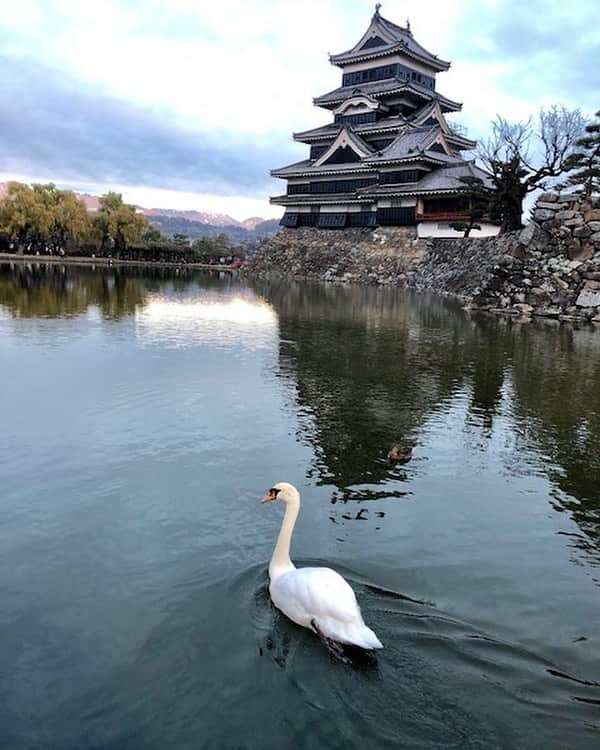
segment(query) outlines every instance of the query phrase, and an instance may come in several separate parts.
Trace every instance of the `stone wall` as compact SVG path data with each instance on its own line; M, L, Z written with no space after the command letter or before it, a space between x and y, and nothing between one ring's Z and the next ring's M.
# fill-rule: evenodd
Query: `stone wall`
M283 229L260 247L251 263L250 272L254 275L273 275L375 285L384 284L401 286L411 284L415 269L424 257L426 250L425 240L418 240L414 226L382 229L348 229L341 231L308 228Z
M479 240L438 240L431 243L415 278L417 287L455 294L473 306L497 312L525 315L536 315L569 319L600 319L600 198L589 200L547 192L540 197L532 214L532 221L520 232Z
M414 228L351 229L342 231L307 229L284 229L263 244L250 267L250 272L258 275L273 274L333 281L404 286L457 296L470 306L502 313L600 321L600 196L588 201L576 196L547 193L540 197L532 214L532 219L522 231L495 237L476 239L438 239L418 240Z

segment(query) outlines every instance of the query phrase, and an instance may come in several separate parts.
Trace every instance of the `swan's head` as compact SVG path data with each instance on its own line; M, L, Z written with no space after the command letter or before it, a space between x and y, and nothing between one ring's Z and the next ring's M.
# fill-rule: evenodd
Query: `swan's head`
M279 482L271 487L260 502L264 503L276 500L280 500L288 504L300 505L300 496L298 491L292 484L285 482Z

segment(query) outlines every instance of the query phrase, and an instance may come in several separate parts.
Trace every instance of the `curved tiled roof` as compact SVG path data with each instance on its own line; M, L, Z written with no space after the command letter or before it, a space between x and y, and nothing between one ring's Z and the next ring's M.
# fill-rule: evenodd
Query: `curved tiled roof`
M462 108L462 104L450 100L433 90L415 83L404 81L399 78L396 77L357 85L343 86L313 99L314 105L327 107L340 103L353 96L362 94L377 98L390 95L404 91L414 94L418 97L427 101L437 101L442 109L449 111L458 111Z
M493 188L491 180L488 174L476 166L473 161L466 161L460 160L456 163L436 169L423 176L417 183L382 186L377 185L359 190L359 195L369 197L380 196L380 197L393 195L447 192L455 192L466 189L460 178L469 176L480 178L486 187Z
M407 124L407 118L400 115L394 115L380 120L376 122L359 124L352 125L352 129L357 133L361 135L376 133L380 132L384 133L387 130L397 130ZM293 134L294 139L301 142L323 137L334 137L344 127L344 123L336 123L334 122L320 127L305 131L297 132Z
M367 31L354 47L344 52L330 56L330 62L340 66L365 59L383 56L396 52L405 54L431 66L433 69L441 71L446 70L450 67L450 63L440 59L427 50L415 40L409 26L403 27L397 25L382 17L377 10L373 17ZM364 46L373 37L378 37L385 43L377 46Z

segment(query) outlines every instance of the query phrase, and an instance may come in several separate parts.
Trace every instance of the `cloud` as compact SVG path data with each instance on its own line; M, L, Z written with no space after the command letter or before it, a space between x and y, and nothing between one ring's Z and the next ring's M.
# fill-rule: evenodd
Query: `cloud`
M21 0L17 3L0 3L0 133L3 145L0 168L5 173L45 175L58 181L88 182L262 198L281 191L281 183L269 180L268 169L303 158L307 148L293 143L290 133L330 122L331 114L312 106L312 98L340 85L341 71L328 64L327 53L347 49L361 37L373 12L372 0L303 0L302 4L283 0L222 0L218 3L190 0ZM414 35L428 49L453 63L451 70L438 76L438 90L465 105L459 118L475 137L483 137L497 112L511 119L524 119L541 106L559 102L593 113L600 105L596 95L600 87L600 30L597 22L597 0L577 0L577 12L562 0L458 0L451 3L427 0L407 6L404 0L386 0L382 13L401 24L409 10Z
M562 0L531 0L525 3L515 1L501 2L494 0L470 0L463 6L463 22L457 26L456 53L463 61L479 68L482 75L487 76L490 88L500 93L500 104L505 96L512 99L519 111L527 108L531 112L542 106L559 103L593 113L599 105L600 75L600 30L597 0L578 0L575 11L573 5ZM504 115L510 118L511 112L505 110Z
M247 137L206 133L190 130L170 121L168 115L125 102L104 92L83 87L80 82L57 74L54 70L0 58L3 74L0 80L0 137L3 147L0 153L0 172L45 175L56 180L155 186L168 189L230 195L249 193L265 197L272 187L267 170L285 155L293 158L288 140L284 135L267 146Z

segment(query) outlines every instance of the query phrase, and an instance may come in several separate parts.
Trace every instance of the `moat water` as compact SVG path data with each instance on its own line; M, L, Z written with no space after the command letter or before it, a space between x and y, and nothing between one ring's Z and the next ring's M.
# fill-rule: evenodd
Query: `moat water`
M598 748L600 736L600 332L544 322L523 323L467 314L452 302L390 290L247 281L186 273L2 265L0 271L0 748L82 750L349 748ZM284 619L269 603L266 569L281 520L281 508L257 502L267 488L283 479L299 486L303 504L292 547L297 564L331 564L352 582L367 620L385 644L385 650L348 666L332 660L315 636ZM413 460L392 466L385 456L394 442L414 445Z

